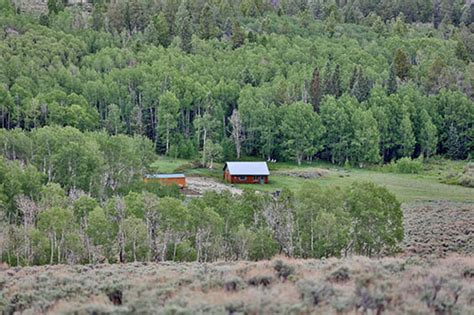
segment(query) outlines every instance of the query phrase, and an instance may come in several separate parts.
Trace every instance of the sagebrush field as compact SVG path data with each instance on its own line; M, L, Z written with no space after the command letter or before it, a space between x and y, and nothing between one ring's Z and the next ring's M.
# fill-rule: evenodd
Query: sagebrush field
M308 260L292 260L277 258L271 261L251 262L219 262L207 264L189 263L140 263L120 265L49 266L8 269L0 273L0 308L6 313L22 312L26 314L58 313L65 314L286 314L474 314L474 262L471 258L452 256L440 259L422 259L417 257L372 259L357 257L346 259Z

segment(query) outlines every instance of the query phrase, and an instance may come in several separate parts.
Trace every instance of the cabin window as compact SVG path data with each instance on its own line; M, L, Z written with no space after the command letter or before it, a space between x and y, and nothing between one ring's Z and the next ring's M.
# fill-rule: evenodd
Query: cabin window
M253 176L254 181L259 181L260 180L260 176Z
M246 176L239 176L239 180L244 181L246 180Z

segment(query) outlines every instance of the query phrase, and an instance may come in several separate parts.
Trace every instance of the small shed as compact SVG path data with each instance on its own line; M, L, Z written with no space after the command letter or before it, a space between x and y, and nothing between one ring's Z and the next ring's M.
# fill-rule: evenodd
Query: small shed
M162 185L172 185L174 184L182 188L186 187L186 178L184 174L148 174L144 176L144 182L147 183L159 183Z
M268 178L270 174L268 167L266 162L226 162L223 170L224 172L224 180L230 183L262 184L268 184Z

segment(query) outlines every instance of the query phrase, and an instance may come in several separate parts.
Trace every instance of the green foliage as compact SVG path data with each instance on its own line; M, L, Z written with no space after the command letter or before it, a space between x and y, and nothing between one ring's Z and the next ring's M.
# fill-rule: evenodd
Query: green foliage
M404 80L408 77L409 77L411 69L411 64L406 53L400 48L395 51L394 61L393 62L396 75L402 80Z
M178 11L176 15L176 28L178 32L181 42L180 43L180 48L186 53L190 53L192 49L192 32L191 15L188 7L189 5L187 1L182 1L179 7Z
M351 234L353 241L353 250L357 253L369 256L394 253L398 250L398 244L403 238L403 227L402 222L403 216L400 204L390 192L385 187L378 187L372 183L353 184L348 193L348 208L353 220L353 231Z
M325 23L324 28L325 31L331 39L333 37L336 31L337 22L336 18L335 13L336 12L332 11L329 16L325 19Z
M422 172L423 170L423 165L422 160L418 159L412 159L408 157L404 157L391 164L390 167L394 172L404 174L417 174Z
M348 192L322 192L321 200L314 200L302 193L313 208L306 207L290 194L276 201L247 194L234 200L227 195L206 197L186 204L176 186L144 185L141 177L157 152L186 159L201 157L201 165L212 167L214 162L240 157L303 161L321 159L339 164L363 166L402 158L431 157L439 153L454 159L467 159L474 149L472 88L469 10L456 1L432 5L424 1L339 1L299 3L280 0L278 6L258 0L228 1L116 1L109 3L96 2L89 17L74 9L63 10L63 2L51 0L46 4L49 14L35 17L6 1L0 3L1 40L0 45L0 204L8 232L7 257L14 264L151 260L173 259L177 260L254 259L268 258L280 252L303 257L328 257L350 250L371 255L381 252L381 245L361 228L356 249L347 249L348 239L356 238L344 227L354 222L364 203L376 204L370 211L379 211L379 199L393 200L371 186L360 202ZM289 232L276 223L275 215L289 226ZM344 205L353 197L352 213ZM390 250L394 245L393 237L386 239ZM441 23L440 31L425 24L431 20L436 28ZM388 24L397 37L386 34ZM327 200L332 193L337 196L333 203ZM408 163L404 159L394 165Z
M285 146L286 150L285 154L289 157L293 157L297 162L300 165L304 157L312 157L321 147L320 140L324 131L319 115L315 113L310 105L299 102L282 107L282 114L281 131L286 141L283 145Z

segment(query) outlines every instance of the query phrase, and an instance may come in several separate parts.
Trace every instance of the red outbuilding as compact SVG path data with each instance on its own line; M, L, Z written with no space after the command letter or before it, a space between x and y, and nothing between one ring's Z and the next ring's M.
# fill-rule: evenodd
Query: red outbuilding
M267 184L269 175L270 175L267 164L266 162L227 162L224 167L224 178L227 182L232 183L241 184L239 183L252 184Z

